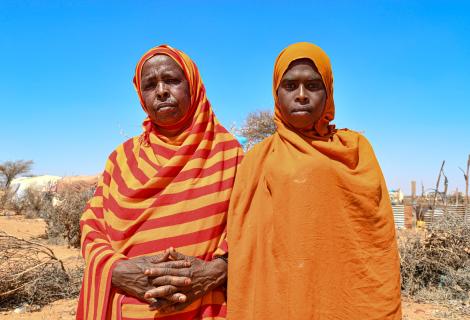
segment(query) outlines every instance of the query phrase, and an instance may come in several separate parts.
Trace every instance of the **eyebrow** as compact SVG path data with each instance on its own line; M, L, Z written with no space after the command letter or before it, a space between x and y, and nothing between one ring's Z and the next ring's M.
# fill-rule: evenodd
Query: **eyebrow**
M306 80L308 81L322 81L322 79L320 75L318 74L313 77L308 77L310 78ZM298 79L293 77L287 76L286 76L282 79L283 83L285 81L299 81Z
M170 77L177 77L180 75L175 71L169 70L165 70L163 71L162 71L161 75L163 78ZM147 76L142 78L142 81L149 80L151 80L155 78L156 77L155 73L152 73Z

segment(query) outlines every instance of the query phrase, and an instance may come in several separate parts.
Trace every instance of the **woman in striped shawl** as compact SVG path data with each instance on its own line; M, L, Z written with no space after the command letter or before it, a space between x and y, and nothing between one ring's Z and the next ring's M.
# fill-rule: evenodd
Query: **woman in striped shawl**
M82 254L86 262L86 266L76 319L226 319L226 297L223 289L227 270L226 258L227 250L225 235L227 209L236 170L243 154L238 143L217 120L207 99L201 78L193 61L181 51L162 44L148 51L137 64L134 82L141 104L148 116L143 123L144 131L141 135L130 139L116 148L109 157L95 193L81 219L82 241Z

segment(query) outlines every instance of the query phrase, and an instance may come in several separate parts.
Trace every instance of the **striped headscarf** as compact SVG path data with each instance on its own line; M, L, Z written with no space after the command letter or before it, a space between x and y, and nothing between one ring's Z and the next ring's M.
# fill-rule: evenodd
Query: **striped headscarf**
M227 249L225 237L226 213L236 170L242 156L240 145L217 120L207 99L204 86L196 66L186 54L163 44L148 51L137 64L134 84L142 105L146 111L140 89L142 67L147 60L158 54L168 55L181 67L189 83L191 98L191 105L185 118L172 128L190 121L190 125L174 140L168 141L148 117L144 122L144 133L123 143L110 155L94 196L90 201L81 221L82 239L82 253L86 261L86 267L77 315L78 319L126 319L130 318L141 319L224 319L226 310L224 292L217 289L207 294L176 315L158 316L155 311L149 311L147 304L117 292L111 286L111 274L115 262L124 259L160 253L171 246L184 254L210 260L216 254L224 254Z

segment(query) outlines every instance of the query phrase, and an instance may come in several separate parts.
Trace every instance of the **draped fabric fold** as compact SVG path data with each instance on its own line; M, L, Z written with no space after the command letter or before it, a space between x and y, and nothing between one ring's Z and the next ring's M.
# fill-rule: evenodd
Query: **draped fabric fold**
M334 119L333 80L329 59L320 48L308 43L297 43L285 49L276 60L274 76L275 117L277 132L253 148L245 157L238 171L229 209L228 228L228 244L230 249L228 291L228 320L269 319L324 319L401 320L401 308L399 262L392 211L385 182L379 164L369 143L361 134L347 129L337 130L329 123ZM313 61L322 77L327 93L326 106L320 119L308 134L297 132L285 122L279 110L276 93L281 78L291 62L301 58L307 58Z
M207 99L204 87L196 66L189 57L179 50L166 46L160 46L152 49L143 56L137 65L134 83L142 104L140 89L140 72L145 61L157 54L165 54L174 59L184 71L190 85L191 105L188 117L192 117L189 127L176 137L167 139L148 118L144 122L144 133L125 142L114 150L109 157L94 196L89 202L81 220L82 240L82 254L87 262L76 319L224 319L226 312L226 297L222 289L215 289L180 312L168 315L159 315L154 311L149 311L147 304L118 292L111 287L111 276L114 264L121 259L158 254L171 246L184 254L207 260L227 252L226 235L226 216L235 174L242 155L240 145L217 120Z

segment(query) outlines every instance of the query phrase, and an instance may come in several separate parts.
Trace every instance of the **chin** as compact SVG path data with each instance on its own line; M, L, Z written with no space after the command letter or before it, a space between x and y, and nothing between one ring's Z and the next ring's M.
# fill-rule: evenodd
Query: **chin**
M297 116L295 117L290 117L292 118L288 121L290 125L296 129L303 130L308 130L314 127L314 121L309 117L303 117Z
M166 112L162 114L159 114L158 111L154 117L154 123L158 125L165 126L170 126L178 123L182 118L179 112L170 113Z

